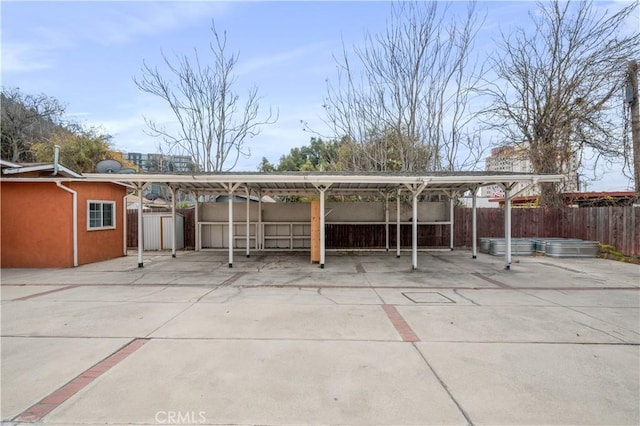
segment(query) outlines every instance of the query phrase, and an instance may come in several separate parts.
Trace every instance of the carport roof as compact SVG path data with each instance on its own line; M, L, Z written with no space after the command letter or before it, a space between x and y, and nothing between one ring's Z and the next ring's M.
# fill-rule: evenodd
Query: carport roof
M178 189L203 193L224 194L234 191L243 191L247 189L265 194L288 195L300 195L317 193L319 187L326 187L330 193L357 194L376 192L394 192L400 189L413 189L424 188L425 192L461 193L478 187L494 185L509 186L518 183L533 184L547 182L560 182L566 178L562 175L554 175L494 172L470 171L468 172L432 172L428 174L375 172L273 172L267 173L245 172L234 172L210 174L85 174L84 178L89 181L106 181L126 184L138 188L145 184L166 184Z

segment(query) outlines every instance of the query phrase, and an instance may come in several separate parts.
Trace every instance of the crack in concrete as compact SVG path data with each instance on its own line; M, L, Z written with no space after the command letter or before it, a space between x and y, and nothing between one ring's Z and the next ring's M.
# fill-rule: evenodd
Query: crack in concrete
M318 288L317 291L318 294L324 298L328 300L336 305L340 305L340 304L330 297L322 293L322 288Z
M470 298L463 295L458 292L459 289L455 289L452 291L460 297L472 303L473 305L478 306L483 306L481 305Z
M593 330L596 331L600 332L609 336L613 338L622 342L625 342L625 340L615 336L608 332L578 321L574 320L572 321L577 324L578 324Z

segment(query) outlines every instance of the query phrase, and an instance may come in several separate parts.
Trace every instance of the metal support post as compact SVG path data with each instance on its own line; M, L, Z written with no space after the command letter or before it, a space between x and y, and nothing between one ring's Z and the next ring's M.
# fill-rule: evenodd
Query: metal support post
M507 186L505 189L505 238L506 242L505 261L505 269L509 271L512 262L512 258L511 231L511 196L510 192L511 190L511 186Z
M415 270L417 269L417 247L418 243L417 238L417 196L418 196L416 192L413 192L412 197L413 204L412 225L412 269Z
M390 243L389 234L389 197L388 193L385 193L385 248L388 253L389 249Z
M453 251L454 249L454 205L455 205L454 201L454 197L453 192L450 196L450 209L449 213L450 219L449 217L450 227L450 250Z
M139 202L138 211L138 268L143 268L143 248L144 250L143 241L143 193L144 185L139 184L138 189Z
M256 232L256 250L260 250L264 249L263 235L262 224L262 191L258 191L258 220Z
M401 189L398 189L397 193L396 212L396 258L400 258L401 242L400 218L401 214L401 210L400 199Z
M246 187L246 232L246 238L245 242L246 246L246 257L250 259L250 191L248 187Z
M234 244L233 237L234 239L233 224L233 191L229 191L228 198L228 258L228 265L231 269L233 265L233 248Z
M172 199L171 206L172 235L172 258L176 258L177 234L176 208L176 199L177 191L170 184L169 187Z
M201 232L199 212L199 196L198 192L194 192L195 202L195 209L194 213L195 219L195 245L194 249L196 252L201 250Z
M476 213L477 205L477 188L474 187L472 197L472 259L477 259L477 217Z

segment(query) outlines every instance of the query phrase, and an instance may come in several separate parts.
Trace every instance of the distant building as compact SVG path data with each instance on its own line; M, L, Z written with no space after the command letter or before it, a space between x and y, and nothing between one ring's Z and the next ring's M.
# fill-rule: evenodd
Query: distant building
M187 173L195 171L195 165L191 156L181 155L172 155L157 153L148 153L146 154L131 152L123 154L124 158L138 167L141 172L154 173Z
M495 172L530 173L534 173L532 163L528 156L526 143L518 146L509 145L492 148L490 156L486 158L486 171ZM566 175L567 179L559 190L562 192L572 192L578 190L578 163L576 158L572 156L573 157L562 162L562 174ZM504 190L500 187L495 185L482 188L481 196L486 197L504 197ZM532 186L520 193L521 196L534 196L540 193L538 186ZM524 183L519 183L511 192L519 192L528 185Z

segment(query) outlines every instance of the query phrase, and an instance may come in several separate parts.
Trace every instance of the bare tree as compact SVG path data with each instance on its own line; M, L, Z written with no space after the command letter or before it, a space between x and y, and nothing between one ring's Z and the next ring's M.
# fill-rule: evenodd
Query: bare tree
M631 127L630 132L632 136L632 140L629 144L628 137L629 130L625 132L624 144L625 148L625 163L628 168L633 169L636 197L637 202L640 202L640 105L638 93L638 66L637 61L631 60L628 64L627 78L625 90L625 127L628 127L630 121ZM628 122L626 115L631 116ZM632 154L628 153L632 150Z
M27 162L35 160L31 148L32 144L47 140L55 133L61 130L63 122L62 118L66 108L56 99L43 94L33 95L22 93L19 88L3 88L0 97L0 128L2 148L1 153L2 158L14 162Z
M366 34L364 45L350 52L343 48L342 56L336 59L338 70L337 85L329 84L325 100L326 122L349 149L351 168L384 171L390 170L407 171L450 170L469 166L468 159L477 152L478 139L466 131L473 115L469 109L470 99L483 71L472 56L473 40L481 24L473 2L468 5L466 16L460 21L450 14L449 6L442 6L437 2L393 3L391 18L384 33L377 35Z
M591 0L576 3L555 1L538 4L538 10L529 14L534 25L532 32L521 28L509 35L503 33L499 52L491 63L497 79L489 90L493 105L489 110L491 122L513 143L521 144L527 152L536 173L565 173L575 167L570 163L579 158L584 148L591 149L604 159L623 155L621 128L619 112L627 62L631 58L637 57L640 50L640 35L637 31L629 35L623 32L627 20L637 19L638 1L612 14L599 8ZM563 202L559 193L564 187L554 184L543 184L541 188L541 205L558 205Z
M143 62L142 77L134 79L135 84L143 91L157 96L168 103L179 124L178 132L174 133L152 120L145 118L151 135L162 138L168 146L170 151L180 151L191 156L202 172L221 172L233 169L241 156L248 157L249 151L245 145L246 140L259 134L262 125L275 123L277 116L270 108L265 117L260 117L259 105L261 98L255 86L250 89L243 103L233 88L237 81L237 77L233 72L238 60L238 53L229 53L227 47L227 36L225 31L220 35L212 22L211 31L214 39L209 43L210 58L201 60L198 50L194 49L193 59L186 55L176 56L175 61L170 60L163 52L162 57L171 77L165 78L160 70Z

